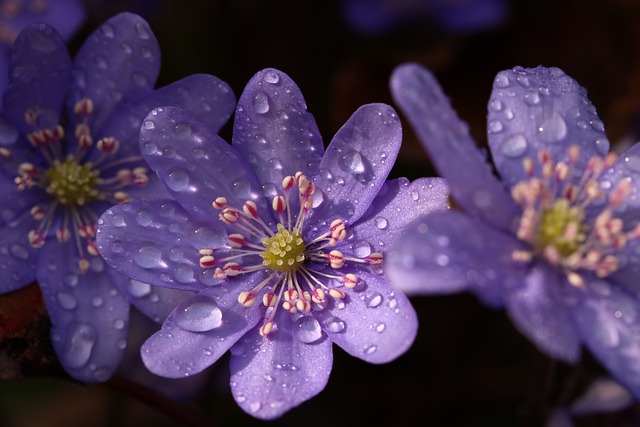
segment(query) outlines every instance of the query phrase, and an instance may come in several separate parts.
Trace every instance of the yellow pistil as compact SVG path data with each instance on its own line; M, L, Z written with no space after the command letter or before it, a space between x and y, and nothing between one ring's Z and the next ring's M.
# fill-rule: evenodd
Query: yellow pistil
M567 257L577 251L584 242L586 238L586 228L584 222L584 212L581 207L573 205L573 207L567 199L559 199L554 204L543 211L539 222L537 235L539 244L541 248L553 247L563 257Z
M287 230L282 224L278 224L278 231L273 237L261 239L266 250L259 254L263 259L262 265L281 272L293 272L298 269L305 259L304 253L305 249L304 241L300 235L296 232Z
M99 172L92 169L91 163L79 164L73 156L68 156L65 161L55 160L51 168L46 171L47 185L45 190L57 200L57 202L63 205L84 205L97 199L99 192L96 188Z

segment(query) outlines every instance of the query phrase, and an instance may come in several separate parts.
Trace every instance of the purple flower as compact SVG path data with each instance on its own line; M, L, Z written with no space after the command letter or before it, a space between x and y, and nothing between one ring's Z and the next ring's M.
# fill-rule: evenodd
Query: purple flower
M164 197L167 192L149 172L139 152L138 137L142 119L157 105L177 105L188 109L217 130L228 119L236 102L228 86L212 76L194 75L155 91L153 86L159 72L160 54L157 42L147 23L136 15L124 13L111 18L89 37L72 64L61 36L51 27L43 23L30 25L18 36L12 52L11 81L4 94L5 108L0 134L0 266L2 273L0 293L9 292L38 280L53 326L51 336L54 347L63 366L72 377L89 382L107 380L119 364L126 344L129 299L151 317L159 320L181 299L181 295L152 292L149 285L131 280L108 267L98 255L94 239L97 219L110 205L138 197Z
M315 123L297 86L287 75L272 68L257 73L244 90L236 110L232 145L228 144L190 114L178 108L158 108L148 115L141 129L141 146L144 157L176 200L136 201L109 209L100 219L97 240L101 253L113 267L135 279L156 285L199 292L174 310L159 331L142 346L142 357L147 367L156 374L179 378L200 372L231 349L231 388L236 401L248 414L265 419L275 418L319 393L326 385L332 364L332 341L351 355L375 364L393 360L408 349L416 335L417 317L406 296L394 289L380 270L384 252L402 232L404 225L421 214L446 207L447 187L441 179L424 179L409 183L405 178L384 182L393 165L401 143L401 125L394 111L384 103L362 106L337 133L326 151ZM140 216L151 219L146 224L136 221Z
M603 126L583 88L557 68L515 68L496 75L488 110L488 140L493 160L501 181L495 176L471 138L465 124L457 117L433 76L417 64L399 66L392 76L391 87L395 99L409 119L440 173L448 180L452 195L462 210L427 215L418 222L387 263L389 276L407 291L428 294L470 290L492 306L504 306L517 327L545 353L568 362L577 362L583 342L609 371L638 397L640 393L640 316L639 286L640 226L638 219L640 176L640 145L636 145L618 158L610 150Z
M82 3L77 0L0 0L0 93L7 86L10 62L10 49L19 33L30 24L36 22L43 22L53 26L67 41L78 29L86 17Z

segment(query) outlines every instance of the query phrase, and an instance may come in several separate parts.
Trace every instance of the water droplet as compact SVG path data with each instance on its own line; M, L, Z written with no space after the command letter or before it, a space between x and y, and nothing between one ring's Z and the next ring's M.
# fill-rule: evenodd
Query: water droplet
M346 155L342 157L343 164L351 173L358 174L365 172L365 166L361 154L351 149Z
M375 220L375 224L378 229L383 230L387 229L389 224L387 219L383 217L377 217Z
M151 155L155 154L157 151L157 146L154 142L148 141L143 144L143 148L142 149L144 153L144 154ZM144 122L146 123L144 124L148 124L148 122L151 122L151 126L154 123L152 122L148 120ZM153 127L149 128L150 129Z
M640 172L640 156L634 155L630 155L632 156L626 156L624 159L625 165L630 169L636 172Z
M185 170L179 169L173 169L167 176L165 182L170 189L177 192L182 191L188 187L189 183L189 176Z
M444 267L446 267L449 263L449 258L447 255L443 254L438 254L436 257L436 263L441 266Z
M361 240L356 242L352 245L355 257L362 258L368 257L372 253L372 248L369 242L365 240Z
M490 132L495 133L502 131L503 127L502 122L501 122L498 120L493 120L488 123L488 128Z
M529 105L531 106L536 105L540 103L540 97L538 93L536 92L527 92L524 97L524 102Z
M419 199L419 193L416 191L411 191L410 196L413 201L418 201Z
M135 26L136 27L136 31L138 35L141 39L148 39L150 38L150 34L144 22L138 21Z
M29 252L23 245L15 243L10 246L10 251L11 255L18 259L23 260L27 260L29 257Z
M150 213L146 211L140 211L136 216L136 222L140 225L144 227L149 226L152 222L152 217Z
M102 55L97 55L94 59L96 66L101 69L107 69L108 67L108 63L105 57L101 56Z
M555 110L550 114L546 114L542 123L538 126L539 138L545 142L553 142L563 140L567 133L567 126L565 121Z
M66 292L59 292L57 295L57 299L58 303L63 309L68 310L74 310L77 306L77 302L76 298L72 295Z
M143 87L148 85L148 81L145 75L144 75L140 73L133 73L131 77L133 83L138 86Z
M503 107L503 102L498 99L494 99L490 101L489 105L490 109L496 112L497 112L501 111Z
M379 306L382 302L383 298L381 294L374 292L367 299L367 307L371 308L375 308Z
M222 325L222 312L211 298L201 295L197 295L180 304L175 310L176 316L176 324L181 328L188 331L197 332L202 332L214 329Z
M149 245L141 248L134 254L134 260L139 267L146 268L151 268L156 267L160 264L161 260L161 253L159 249L154 246Z
M132 279L128 280L127 288L128 292L133 296L138 298L143 297L147 295L151 292L151 285Z
M111 251L115 253L120 253L124 251L124 247L121 241L113 241L111 245Z
M67 366L73 368L79 368L85 366L91 355L97 336L94 328L88 324L77 322L69 325L68 331L68 335L63 354L64 354L64 360Z
M280 81L280 77L279 76L276 72L268 71L270 72L265 73L264 80L266 82L272 84L276 84Z
M122 227L126 225L126 224L125 220L123 216L119 214L116 214L112 216L111 219L112 224L116 227Z
M605 130L603 122L599 120L591 120L590 123L593 129L602 132Z
M132 48L130 44L126 42L123 42L121 45L122 51L127 55L132 53Z
M67 286L72 287L73 287L77 286L78 282L78 276L74 274L66 274L64 278L64 282Z
M384 323L380 323L375 326L375 328L376 332L381 333L386 329L386 324Z
M274 170L282 170L282 165L279 159L275 158L273 158L269 160L269 167Z
M366 355L371 355L376 352L377 348L378 347L374 345L364 346L363 350Z
M508 157L515 158L522 156L526 152L528 143L526 137L521 133L517 133L510 136L504 140L502 144L500 149L503 154Z
M182 139L187 137L192 134L191 133L191 126L187 123L178 123L174 128L173 132L176 137Z
M115 319L113 323L114 328L118 330L123 330L126 325L126 324L125 320L121 319Z
M261 406L261 403L259 402L252 402L251 404L250 402L249 408L250 412L255 413L260 410Z
M109 24L106 23L101 26L101 28L102 32L105 37L109 38L113 38L115 34L114 31L113 27Z
M510 83L509 80L508 76L503 72L499 72L495 78L495 86L502 88L508 87Z
M479 190L475 192L473 197L473 201L477 208L484 209L489 208L491 205L491 197L490 193L486 190Z
M270 108L268 95L261 91L257 93L253 99L253 107L257 114L266 114Z
M512 120L514 117L514 112L510 108L506 108L503 113L504 117L508 120Z
M322 334L321 328L318 322L314 317L308 316L304 316L295 321L294 334L298 340L304 343L311 343L316 341L321 338Z
M330 317L324 320L324 325L326 329L330 332L335 333L339 333L345 330L345 324L343 320L337 317L333 316Z
M232 185L232 190L236 196L243 199L252 198L251 186L249 182L243 179L235 181Z
M104 301L102 297L97 296L92 298L92 306L96 308L100 307L103 305Z
M188 266L183 265L177 268L174 273L174 277L178 282L183 283L189 283L194 281L194 273L193 269Z

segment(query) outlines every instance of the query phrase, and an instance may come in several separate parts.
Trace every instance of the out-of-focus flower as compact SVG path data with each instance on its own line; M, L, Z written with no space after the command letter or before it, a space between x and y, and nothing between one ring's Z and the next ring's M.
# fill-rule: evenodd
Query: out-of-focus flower
M104 258L115 268L137 280L161 286L199 292L170 315L160 330L142 346L142 358L151 372L170 377L184 377L204 370L231 348L231 388L236 401L248 414L265 419L275 418L319 393L326 385L332 365L332 342L350 354L371 363L387 363L404 353L412 343L417 329L417 317L407 298L389 284L381 269L384 252L401 234L405 225L420 214L447 207L447 187L441 179L421 179L410 184L406 179L385 180L394 163L401 141L401 125L393 109L381 103L360 107L334 137L326 152L315 122L297 86L285 73L268 68L255 75L242 93L236 112L232 146L188 113L178 108L157 108L146 118L141 133L141 146L144 157L176 200L135 201L109 209L100 219L96 241ZM139 217L150 218L142 224Z
M51 339L61 363L71 376L86 382L107 380L119 364L126 344L129 299L148 315L158 321L170 304L176 304L181 296L153 291L149 285L131 280L108 267L98 255L94 239L97 219L103 211L114 204L138 197L166 197L166 191L149 172L139 150L138 137L142 120L151 109L159 105L178 105L191 111L215 129L220 128L233 111L235 99L228 86L213 76L194 75L155 91L153 86L159 72L160 54L157 42L147 23L137 15L123 13L110 19L89 37L72 64L62 37L48 24L31 24L18 36L12 52L11 81L4 94L5 110L0 135L0 272L0 292L5 293L22 287L35 280L39 282L52 323Z
M343 16L347 23L357 32L368 35L381 34L397 28L403 25L409 25L417 23L432 23L444 31L454 33L467 33L489 29L502 24L506 19L509 13L507 1L501 0L355 0L343 0L341 4Z
M28 25L35 22L43 22L49 24L60 33L63 39L67 40L78 30L85 18L85 10L80 0L0 0L0 92L7 86L10 62L10 49L19 33Z
M493 160L501 180L496 177L469 135L467 127L456 115L432 74L415 63L399 66L392 76L391 87L395 100L406 114L442 176L448 179L452 195L461 209L426 216L418 222L390 259L388 275L406 291L428 294L471 290L492 306L505 306L516 326L545 353L568 362L577 362L583 342L618 381L640 398L640 303L638 296L640 281L640 227L638 212L640 204L640 145L635 145L619 157L612 153L601 122L584 89L559 69L540 67L529 69L518 67L497 74L488 108L488 140Z

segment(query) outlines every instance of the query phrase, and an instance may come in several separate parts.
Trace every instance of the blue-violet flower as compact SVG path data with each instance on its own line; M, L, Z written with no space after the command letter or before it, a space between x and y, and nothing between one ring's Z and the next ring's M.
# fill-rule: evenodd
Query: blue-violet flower
M504 306L517 327L545 353L568 362L579 360L581 343L585 344L618 381L640 398L640 262L640 197L640 145L635 145L619 157L610 151L603 124L583 89L560 69L540 67L529 69L519 67L496 74L488 107L488 141L493 161L501 180L496 177L470 136L466 125L459 120L432 74L416 64L404 64L394 71L391 82L393 96L410 121L441 175L448 180L453 198L462 209L428 215L419 220L387 264L390 277L405 290L427 294L471 290L487 303L497 307Z
M123 13L110 19L91 35L79 51L73 65L61 36L45 23L31 24L18 36L13 49L10 82L4 94L5 107L0 134L0 268L0 293L10 292L38 280L52 323L52 343L63 366L71 376L86 382L107 380L119 364L126 344L129 297L148 315L159 319L178 298L174 295L154 293L147 284L134 282L105 265L94 242L97 219L102 212L114 204L138 197L166 197L166 192L154 176L149 176L147 167L140 154L138 137L142 120L152 108L161 105L177 105L188 109L216 129L222 126L233 111L235 99L228 86L212 76L194 75L155 91L153 86L159 72L160 54L157 42L147 23L137 15Z
M347 353L372 363L389 362L404 353L413 342L417 328L416 314L406 296L392 287L380 269L385 250L402 234L403 226L421 213L446 208L448 189L440 178L422 179L411 184L404 178L385 182L401 144L401 123L392 108L381 103L361 106L338 132L325 152L319 131L297 86L287 75L273 68L259 71L247 85L238 102L231 146L189 113L177 108L158 108L148 115L141 128L141 153L176 200L135 201L108 209L99 220L97 243L103 256L113 267L137 280L156 285L199 292L174 310L160 329L142 347L142 358L151 372L168 377L183 377L200 372L231 350L231 388L236 401L248 414L265 419L275 418L320 392L327 382L332 365L332 342L342 347ZM141 224L139 217L150 218Z

